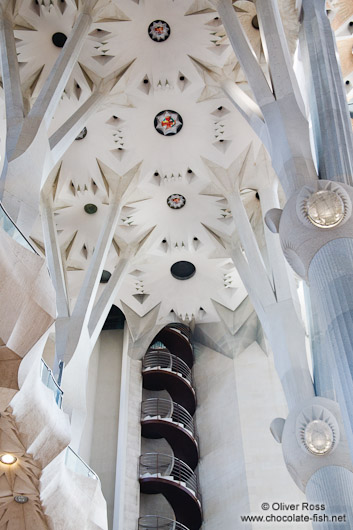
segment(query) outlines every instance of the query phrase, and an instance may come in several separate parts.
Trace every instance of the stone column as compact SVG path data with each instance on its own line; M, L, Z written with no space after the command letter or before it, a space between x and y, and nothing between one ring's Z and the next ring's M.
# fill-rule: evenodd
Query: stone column
M327 368L322 365L324 361L329 362L335 383L337 396L344 419L348 439L353 454L353 360L352 350L353 340L353 239L346 238L332 240L322 247L312 259L309 270L309 279L312 303L318 314L322 336L322 345L325 351L322 360L318 359L318 370Z
M313 517L313 530L349 530L352 528L351 523L353 520L353 474L345 468L338 466L328 466L320 469L311 477L307 484L306 491L307 498L310 503L326 506L324 510L314 510L318 517L314 516ZM327 519L323 520L319 518L320 515L326 515ZM325 488L321 487L325 483Z
M314 134L320 178L339 181L353 185L353 138L351 122L341 72L337 58L337 51L334 37L326 11L325 0L302 0L303 17L302 30L300 36L302 54L308 75L306 75Z

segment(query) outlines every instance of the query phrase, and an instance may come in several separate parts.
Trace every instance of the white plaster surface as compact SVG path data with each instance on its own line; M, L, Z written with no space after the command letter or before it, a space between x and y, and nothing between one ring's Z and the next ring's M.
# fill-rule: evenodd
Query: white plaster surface
M138 479L138 470L139 458L141 451L141 439L140 412L142 393L141 361L130 359L130 379L128 401L128 408L129 412L127 421L128 421L126 455L125 480L124 513L124 530L136 530L139 513L139 507L140 489Z
M93 437L94 423L95 405L97 386L97 377L99 364L100 346L100 339L98 339L93 350L89 361L87 386L88 390L86 399L87 409L86 419L82 435L79 451L80 456L87 462L90 462L92 442Z
M109 527L112 527L113 516L116 462L116 455L119 421L120 388L123 335L123 330L104 330L100 335L94 410L92 426L92 437L89 464L99 476L102 484L102 490L107 502ZM88 395L92 391L88 384ZM97 362L93 357L93 363Z
M198 468L202 498L204 522L202 528L204 530L235 529L250 529L251 525L240 522L239 516L250 512L249 502L239 415L235 374L233 367L234 361L204 346L197 344L195 348L195 355L196 361L193 369L198 405L195 418L199 437L200 461Z
M49 530L107 530L107 526L106 503L101 491L100 482L76 473L68 469L65 464L65 454L63 452L50 463L43 471L41 479L41 499L46 514L49 518Z
M287 417L288 412L283 391L274 367L272 355L267 356L255 342L234 359L235 378L238 394L239 416L245 463L251 514L263 514L261 504L267 501L270 505L274 502L282 502L288 504L300 504L307 501L304 494L299 490L292 480L284 464L281 445L277 443L271 435L269 427L272 420L276 417ZM256 530L269 530L272 524L276 530L285 530L296 527L296 523L277 523L256 524ZM300 522L299 530L308 530L312 528L311 524ZM279 515L289 514L288 512L278 511L274 512L270 509L267 513L275 513Z

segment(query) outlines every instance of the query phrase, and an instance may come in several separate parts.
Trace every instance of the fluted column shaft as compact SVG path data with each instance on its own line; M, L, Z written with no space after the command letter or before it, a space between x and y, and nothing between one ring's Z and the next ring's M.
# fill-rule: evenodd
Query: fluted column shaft
M337 397L344 420L347 435L352 455L353 453L353 265L353 239L347 238L341 238L329 242L320 249L312 260L309 270L309 279L311 295L311 301L320 321L320 326L322 334L322 344L325 349L322 359L318 359L318 370L326 370L327 362L333 375Z

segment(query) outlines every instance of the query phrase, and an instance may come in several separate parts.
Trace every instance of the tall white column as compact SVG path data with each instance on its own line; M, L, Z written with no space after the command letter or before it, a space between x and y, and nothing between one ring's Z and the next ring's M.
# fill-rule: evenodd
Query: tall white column
M338 55L334 37L329 20L326 14L326 3L322 0L302 0L303 20L300 42L307 73L306 77L310 103L310 109L314 131L314 139L318 161L320 178L337 181L353 185L353 136L350 116L340 68L337 58Z

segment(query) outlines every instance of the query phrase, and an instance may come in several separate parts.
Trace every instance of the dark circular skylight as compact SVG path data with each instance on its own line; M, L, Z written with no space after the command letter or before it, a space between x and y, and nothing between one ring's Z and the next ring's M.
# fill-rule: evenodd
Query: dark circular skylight
M100 283L107 283L109 280L111 276L111 273L108 271L103 269L100 281Z
M52 41L55 46L61 48L64 46L67 39L67 36L63 33L59 32L52 34Z
M151 39L156 42L162 42L168 39L170 35L171 31L170 27L167 22L160 20L155 20L149 25L148 29L148 33Z
M190 262L186 261L180 261L173 264L170 270L171 273L174 278L180 280L185 280L189 279L193 277L196 271L196 269L194 265Z
M170 208L175 209L181 209L186 204L186 200L184 196L180 194L171 194L167 199L167 203Z
M93 214L97 212L97 208L98 209L96 205L91 203L89 203L84 206L84 211L89 214Z
M87 134L87 129L88 128L84 127L75 139L76 140L81 140L85 138Z
M175 135L180 131L183 126L183 122L182 118L178 112L171 110L163 110L156 115L154 121L154 126L157 132L165 136Z

